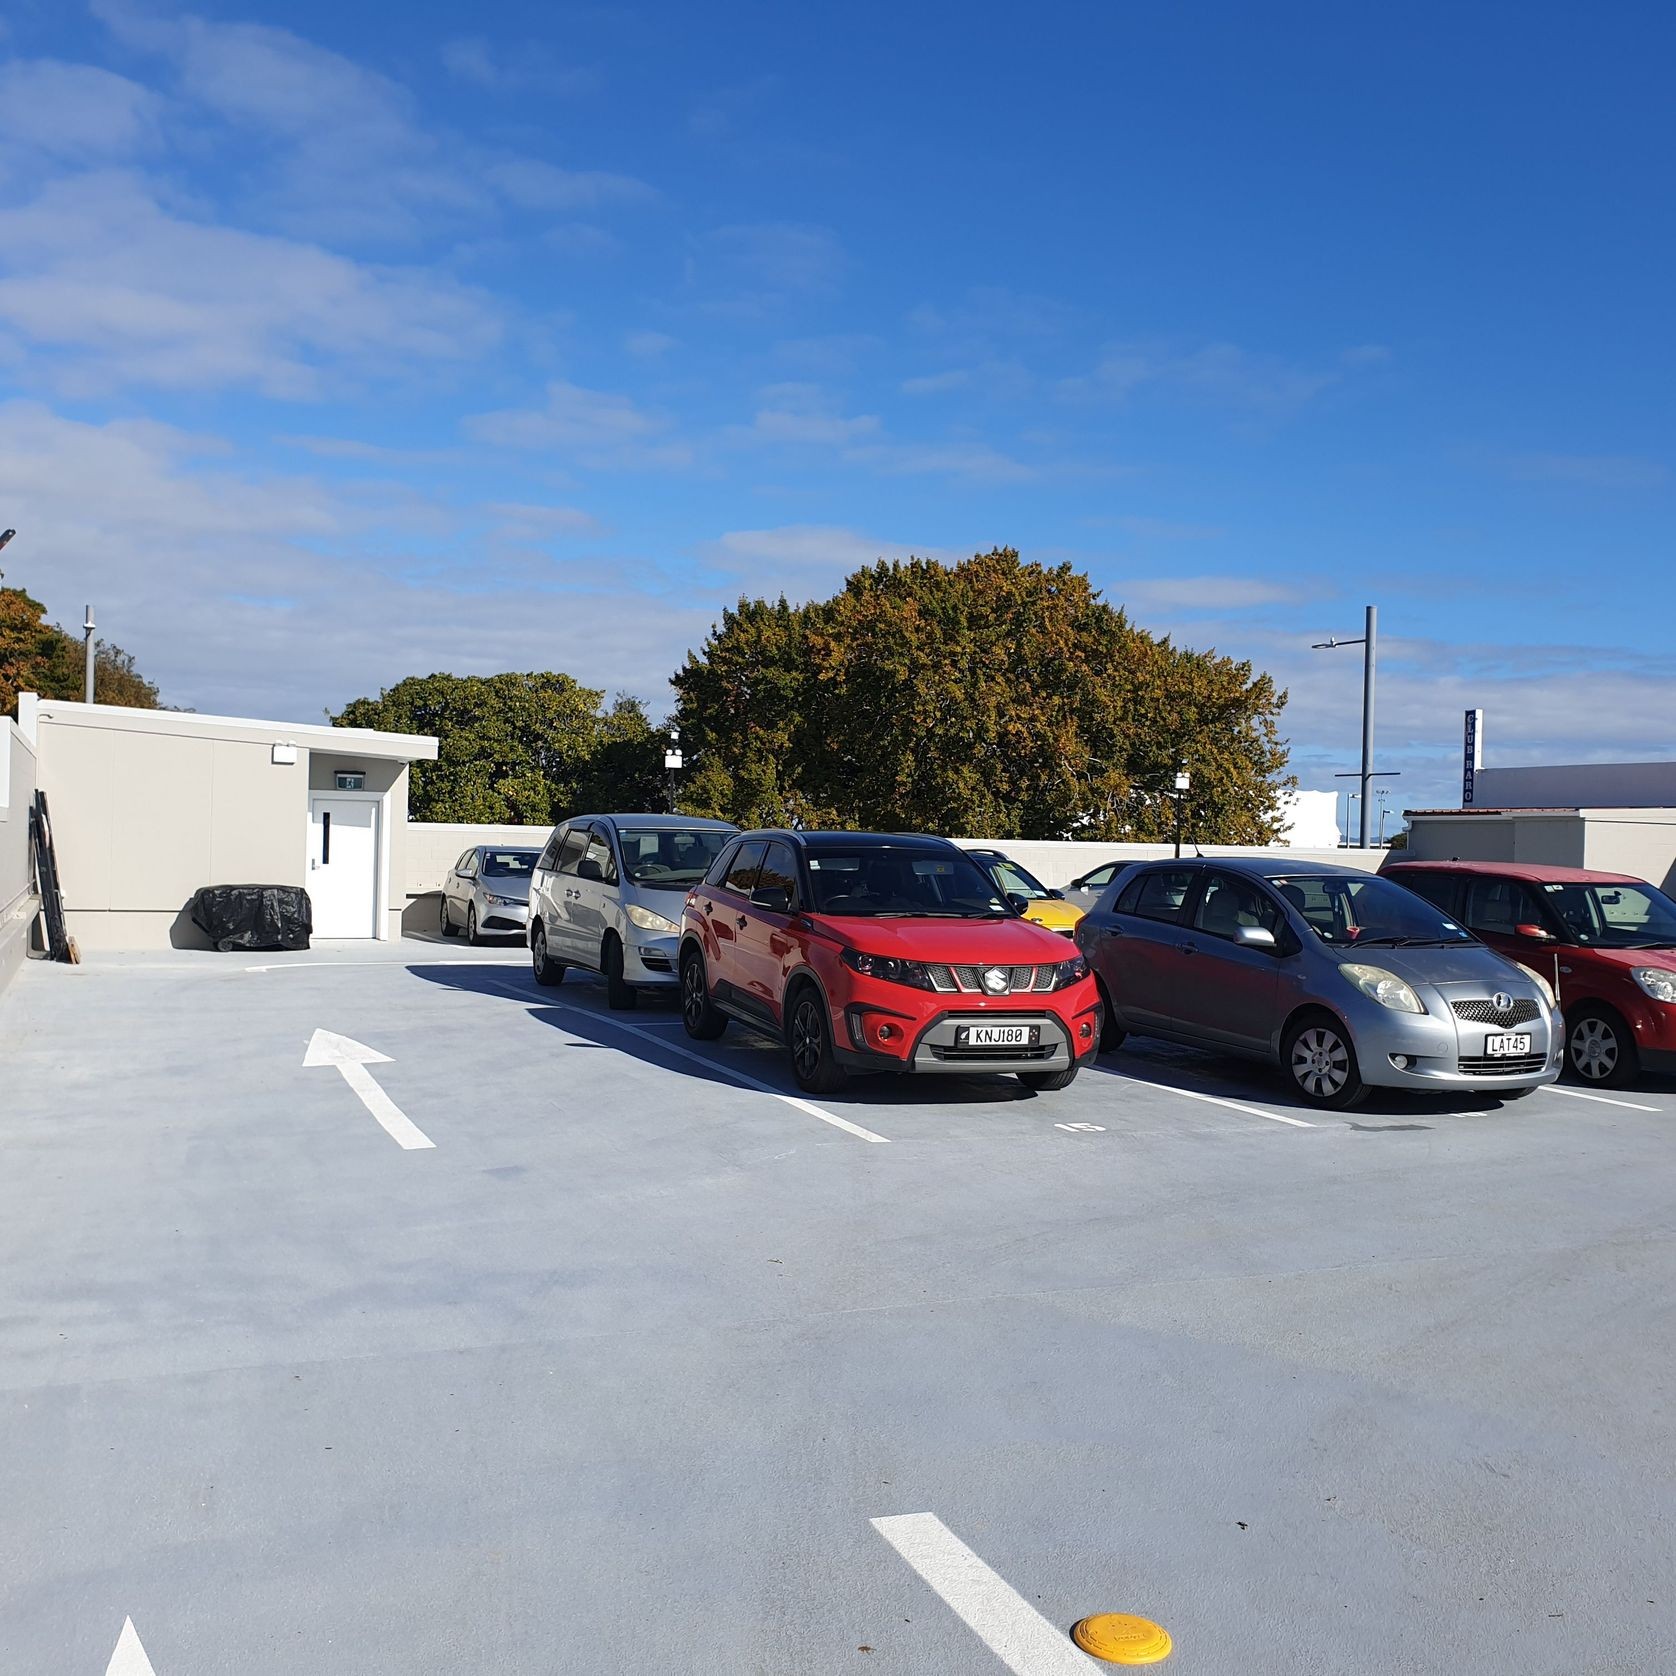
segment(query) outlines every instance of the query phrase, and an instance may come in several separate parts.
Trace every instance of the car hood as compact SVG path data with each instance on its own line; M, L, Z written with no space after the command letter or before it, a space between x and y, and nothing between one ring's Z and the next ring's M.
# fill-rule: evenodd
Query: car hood
M1083 915L1085 909L1071 901L1050 898L1031 900L1026 910L1024 918L1056 932L1070 930Z
M1639 968L1656 968L1676 971L1676 948L1631 949L1552 943L1543 945L1543 956L1558 954L1562 961L1580 959L1607 964L1627 972Z
M1400 948L1375 945L1360 950L1353 945L1333 949L1342 962L1380 966L1412 984L1443 985L1480 982L1498 985L1514 978L1528 983L1528 974L1514 962L1481 944L1446 947Z
M1027 920L878 919L818 916L818 923L836 937L862 952L894 958L952 964L1015 965L1054 963L1074 957L1061 936Z

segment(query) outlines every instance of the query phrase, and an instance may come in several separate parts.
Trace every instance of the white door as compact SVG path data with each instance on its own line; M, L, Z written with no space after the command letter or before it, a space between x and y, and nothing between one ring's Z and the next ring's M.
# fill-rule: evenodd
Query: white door
M313 936L323 939L365 939L377 936L378 828L378 801L317 795L310 801L310 854L307 886L313 909Z

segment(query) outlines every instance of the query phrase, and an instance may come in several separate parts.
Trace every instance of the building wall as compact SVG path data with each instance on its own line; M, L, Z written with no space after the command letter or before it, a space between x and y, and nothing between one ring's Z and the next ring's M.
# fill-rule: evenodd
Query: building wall
M1474 802L1479 807L1515 809L1575 809L1676 808L1676 761L1630 763L1602 763L1481 769L1475 777Z
M1584 821L1577 812L1560 813L1411 816L1407 860L1520 861L1543 865L1584 866Z
M36 753L17 726L10 719L0 718L0 992L26 957L36 905L29 842L29 811L33 802L37 780Z
M1586 811L1583 865L1598 870L1624 873L1649 880L1669 892L1676 891L1676 809L1616 809Z

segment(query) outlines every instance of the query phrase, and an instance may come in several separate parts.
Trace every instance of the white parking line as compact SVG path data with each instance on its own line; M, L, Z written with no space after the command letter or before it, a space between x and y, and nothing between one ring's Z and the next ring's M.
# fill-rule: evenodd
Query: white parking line
M107 1667L106 1676L155 1676L155 1672L135 1629L131 1618L127 1618L115 1649Z
M871 1519L871 1524L966 1625L1017 1676L1090 1676L1097 1666L1077 1650L1066 1633L1054 1627L933 1514L928 1512Z
M526 967L528 963L522 956L513 958L479 959L368 960L298 961L252 965L242 969L248 973L265 973L295 969L319 972L343 968L386 967L392 970L408 971L415 965L432 966L487 967Z
M721 1063L668 1040L651 1030L624 1020L498 984L490 984L499 992L521 1001L535 1001L603 1023L652 1043L663 1052L680 1056L752 1089L765 1093L796 1109L868 1142L889 1144L889 1139L804 1099L786 1094L736 1068Z
M1632 1110L1657 1114L1661 1113L1662 1108L1635 1103L1552 1085L1544 1085L1545 1092L1602 1103Z
M1233 1111L1295 1127L1313 1128L1318 1126L1310 1122L1224 1098L1113 1071L1106 1073L1126 1082L1179 1095L1183 1097L1226 1108Z

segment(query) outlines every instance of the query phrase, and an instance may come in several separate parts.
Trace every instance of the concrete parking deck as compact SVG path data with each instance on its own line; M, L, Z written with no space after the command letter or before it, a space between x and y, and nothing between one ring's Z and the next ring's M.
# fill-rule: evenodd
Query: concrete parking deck
M1054 1096L1006 1082L857 1083L844 1099L799 1100L781 1051L740 1029L700 1048L664 1006L610 1015L592 982L537 990L516 952L413 943L273 956L186 954L25 971L0 1002L0 1667L11 1676L551 1676L653 1671L709 1676L1094 1672L1063 1633L1085 1613L1138 1611L1175 1636L1169 1671L1268 1676L1649 1673L1675 1669L1676 1100L1667 1087L1444 1108L1390 1099L1339 1118L1301 1110L1251 1067L1138 1042Z

